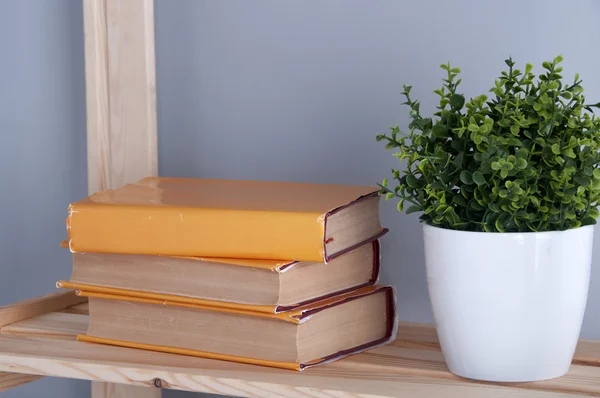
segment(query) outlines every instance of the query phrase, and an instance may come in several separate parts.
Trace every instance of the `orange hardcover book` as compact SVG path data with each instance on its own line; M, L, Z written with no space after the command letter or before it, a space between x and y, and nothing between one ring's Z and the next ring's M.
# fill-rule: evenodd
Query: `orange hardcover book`
M89 297L90 322L87 334L78 336L78 340L83 341L253 364L298 370L328 362L389 342L394 338L397 325L394 289L388 286L369 286L279 314L264 313L216 306L165 301L164 300L89 291L78 291L79 295Z
M95 252L260 259L293 259L299 261L325 262L379 237L387 231L379 223L379 200L378 187L278 182L244 181L150 177L114 190L101 192L70 205L66 224L70 249L75 252Z
M193 303L220 301L224 305L237 306L249 305L267 312L281 312L351 290L377 283L380 265L379 242L373 241L335 258L328 263L268 260L186 257L109 253L72 253L73 269L69 281L59 281L60 286L83 290L99 290L110 293Z

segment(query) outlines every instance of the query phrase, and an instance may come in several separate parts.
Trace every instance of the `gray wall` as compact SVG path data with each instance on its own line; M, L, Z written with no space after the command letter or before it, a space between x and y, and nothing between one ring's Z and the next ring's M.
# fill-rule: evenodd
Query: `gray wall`
M539 63L561 52L565 57L565 75L582 74L590 100L600 101L600 56L596 50L600 39L600 3L589 0L520 2L439 1L314 0L308 1L156 0L156 28L160 171L161 175L372 184L382 179L395 164L391 154L374 141L374 135L393 123L405 126L408 119L399 94L403 83L413 84L414 95L422 100L424 110L434 109L432 90L439 86L442 74L436 65L449 60L464 71L464 92L471 96L487 90L508 54L520 63ZM0 0L0 194L0 305L54 290L54 281L69 276L69 256L57 244L65 236L64 221L67 203L86 195L84 79L81 7L79 0ZM432 321L426 290L421 238L417 217L397 214L392 203L382 204L382 221L392 230L384 240L383 281L397 286L400 317L406 321ZM90 386L86 382L45 379L5 393L1 397L86 396ZM600 338L600 320L591 316L600 313L600 254L596 254L583 338ZM193 394L166 391L164 397L185 397Z
M55 291L56 280L70 276L70 254L58 245L66 235L65 220L68 203L87 194L85 146L85 102L82 11L80 1L66 0L24 0L12 1L0 0L0 287L0 305ZM89 395L89 382L47 378L0 394L2 398L15 397L81 397Z
M600 101L600 56L597 50L600 39L600 3L589 0L567 2L557 1L357 1L342 0L308 1L170 1L156 0L156 33L159 133L159 165L161 175L178 176L372 184L387 176L395 160L373 137L391 125L407 126L407 110L401 106L402 83L412 84L414 97L422 99L422 109L433 111L436 96L430 92L440 86L443 75L437 65L449 61L463 70L464 78L463 91L472 97L488 90L510 54L521 66L530 61L538 65L560 53L564 54L565 77L580 72L591 100ZM398 214L393 203L382 204L382 221L392 230L384 239L382 281L396 286L400 319L429 323L433 321L426 288L421 231L416 217ZM600 339L600 252L596 256L583 337ZM596 241L600 248L600 232Z
M600 1L512 1L492 2L470 1L359 1L337 0L293 2L269 1L158 1L156 7L159 139L159 165L161 175L202 177L373 184L389 175L395 160L373 137L391 125L407 126L407 109L401 106L402 83L413 84L413 97L422 99L422 109L433 111L437 95L430 92L441 85L442 71L437 65L449 61L463 70L463 91L471 97L488 90L510 54L521 66L530 61L538 65L560 53L564 55L565 77L580 72L590 101L600 101L600 59L597 49L600 42ZM383 281L397 286L400 318L413 321L432 321L426 290L421 232L416 216L398 214L393 203L382 204L382 221L391 231L383 240ZM598 252L583 335L590 338L600 338L600 318L590 316L600 312L600 256Z

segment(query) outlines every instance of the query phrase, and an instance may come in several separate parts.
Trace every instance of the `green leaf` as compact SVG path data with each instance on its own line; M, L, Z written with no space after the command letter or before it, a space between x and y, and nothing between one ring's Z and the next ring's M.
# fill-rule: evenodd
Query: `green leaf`
M504 226L502 224L500 220L500 218L498 218L495 222L495 226L498 232L505 232Z
M482 185L486 183L486 181L483 175L480 171L475 171L472 175L472 180L478 185Z
M503 178L506 178L508 175L508 170L504 169L503 168L500 172L500 176Z
M386 194L385 199L385 200L389 200L393 198L395 195L394 193L390 192Z
M570 99L572 98L572 94L569 92L562 92L560 95L561 97L566 99Z
M597 169L593 169L593 177L598 178L596 179L600 179L600 169L596 168Z
M462 167L463 158L464 156L464 152L462 151L458 153L458 154L454 160L453 162L454 166L458 169Z
M397 204L397 210L400 212L404 211L403 210L404 199L400 200Z
M460 179L463 183L468 185L473 184L473 180L472 176L470 172L466 170L463 170L460 174Z
M475 124L469 124L467 128L469 131L474 132L478 132L479 130L479 126Z
M492 202L488 205L488 206L491 211L496 213L500 212L500 208L499 207L496 203Z
M597 222L595 218L590 217L586 217L581 220L581 226L595 225Z
M561 55L559 55L554 58L553 64L556 65L563 61L564 59L565 58Z
M460 110L464 106L465 100L464 96L463 96L459 94L453 94L450 98L450 104L453 109Z
M459 195L454 195L452 201L453 199L453 202L461 206L467 206L467 203L463 196Z
M546 144L545 140L541 137L537 137L534 141L534 142L542 147L545 147L546 145Z
M527 166L527 162L525 159L521 158L517 159L517 160L515 164L515 167L520 170L522 170L526 168Z
M451 209L450 206L449 206L445 204L441 204L435 209L437 213L444 213L447 209Z
M473 209L479 211L486 209L476 201L475 200L471 200L473 201L470 201L469 206Z
M563 151L564 155L575 160L576 156L574 152L571 148L567 148L567 149Z
M510 128L510 132L515 135L517 135L519 133L520 129L521 128L517 125L512 125Z
M433 135L437 137L442 137L447 136L447 127L441 124L437 124L433 126L432 131Z
M407 208L405 213L408 214L414 213L417 212L422 211L422 210L421 206L416 205L412 205Z
M591 183L590 179L582 176L576 176L572 179L578 184L582 186L580 187L587 187Z
M519 148L521 149L517 150L515 154L516 158L521 159L527 159L529 155L529 152L527 148Z
M553 144L551 147L552 152L557 155L559 155L561 153L560 146L557 144Z
M414 188L416 188L418 185L418 180L414 175L410 174L409 173L406 177L406 181L409 187Z

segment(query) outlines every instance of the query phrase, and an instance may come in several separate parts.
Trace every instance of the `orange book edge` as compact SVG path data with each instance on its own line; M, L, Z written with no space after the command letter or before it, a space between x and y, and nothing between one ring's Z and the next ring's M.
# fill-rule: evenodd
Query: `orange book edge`
M191 299L188 301L176 301L156 297L161 295L156 295L152 293L145 297L140 295L135 295L136 291L127 291L132 294L126 295L115 293L118 289L90 286L84 286L81 284L59 281L56 286L76 290L76 294L83 297L90 297L153 304L220 312L241 315L253 316L280 320L296 324L304 322L313 314L331 306L337 305L389 288L381 285L363 287L359 289L336 296L331 297L293 310L278 313L266 312L257 310L247 305L243 308L227 306L223 306L221 302L206 300L201 300ZM184 297L178 297L182 299L187 299ZM148 297L152 294L154 297ZM261 306L253 306L260 308Z
M78 335L77 340L83 342L102 344L138 349L197 357L209 359L223 360L228 361L279 368L299 371L302 370L302 364L291 362L283 362L264 360L252 358L229 355L189 349L148 344L137 343L96 337L84 335Z
M77 340L83 342L93 343L145 350L219 360L271 367L297 371L301 371L307 368L331 362L380 346L387 344L395 339L398 326L398 320L396 314L396 306L395 289L390 286L377 286L376 289L368 289L373 293L380 290L387 290L388 298L387 302L388 306L388 330L385 336L378 340L345 350L339 352L326 357L315 360L305 364L301 363L274 361L216 353L190 349L132 342L97 337L85 335L78 335ZM337 304L333 303L320 308L322 309ZM369 293L365 293L354 297L357 298Z
M279 273L285 272L300 262L293 260L265 260L251 259L229 258L205 257L184 256L168 255L163 256L161 255L150 255L152 256L178 258L190 260L210 262L224 264L233 265L266 270ZM83 254L79 252L72 249L69 240L62 240L59 247L68 249L73 254ZM123 255L128 253L119 253ZM116 253L108 253L111 254L118 254Z

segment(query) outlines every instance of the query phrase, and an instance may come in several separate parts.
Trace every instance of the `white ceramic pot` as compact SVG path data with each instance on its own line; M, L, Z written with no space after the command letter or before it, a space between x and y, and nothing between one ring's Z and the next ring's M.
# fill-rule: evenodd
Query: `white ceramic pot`
M428 287L441 347L448 367L452 373L471 379L505 382L534 381L559 377L568 371L578 340L588 293L594 227L588 226L560 232L522 233L492 233L455 231L424 225L424 237Z

